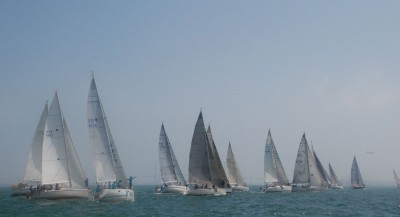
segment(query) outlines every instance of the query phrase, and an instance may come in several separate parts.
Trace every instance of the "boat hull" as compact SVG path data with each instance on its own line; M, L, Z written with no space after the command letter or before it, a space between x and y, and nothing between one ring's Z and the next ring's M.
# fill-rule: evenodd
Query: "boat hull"
M62 188L64 189L56 190L55 190L34 191L29 197L29 199L47 199L51 200L64 199L85 198L87 198L89 194L88 189L66 189Z
M361 186L355 185L357 186L352 186L352 189L364 189L365 187L366 186Z
M335 189L344 189L343 186L335 185L334 185L330 188Z
M299 186L293 185L292 188L292 192L296 192L311 191L324 191L328 189L328 188L320 186Z
M292 190L292 186L284 185L281 186L279 185L275 186L268 186L264 188L263 187L263 192L291 192Z
M249 187L245 186L232 186L232 188L231 188L233 192L244 192L249 191Z
M28 188L14 188L16 189L12 189L12 193L11 196L28 196L26 195L30 194L30 189Z
M185 186L172 185L168 185L163 188L158 188L156 189L156 193L176 193L185 195L189 193L190 189L189 188Z
M217 196L222 195L226 195L226 190L221 188L214 189L208 188L201 188L197 189L190 189L189 193L186 195L196 196L200 196L213 195Z
M131 189L104 189L96 195L94 195L94 200L104 202L109 202L128 201L134 201L134 191Z

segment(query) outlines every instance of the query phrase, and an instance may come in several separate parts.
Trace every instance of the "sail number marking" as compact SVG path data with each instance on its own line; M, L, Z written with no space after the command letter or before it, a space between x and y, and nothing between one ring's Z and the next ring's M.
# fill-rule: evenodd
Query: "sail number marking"
M92 119L88 119L88 127L91 128L96 128L97 126L97 118L90 118Z

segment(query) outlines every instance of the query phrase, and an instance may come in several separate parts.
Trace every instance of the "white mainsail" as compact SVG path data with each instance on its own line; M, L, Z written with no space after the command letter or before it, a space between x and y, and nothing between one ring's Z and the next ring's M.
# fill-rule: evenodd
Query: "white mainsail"
M212 179L210 167L209 152L209 145L202 115L201 111L195 126L194 133L192 139L189 160L189 183L194 184L212 184Z
M329 162L329 167L331 182L332 185L341 186L342 186L342 184L339 180L334 171L330 163Z
M48 114L48 106L46 101L46 104L43 110L38 124L35 133L34 138L31 145L31 149L29 154L27 163L23 180L23 183L34 183L41 182L42 178L42 148L43 144L44 136L45 125Z
M171 145L163 124L162 123L159 139L159 155L160 167L161 177L164 183L175 183L181 185L186 185L186 181L185 180L182 173L177 160L175 156Z
M210 159L211 171L213 183L217 185L218 186L223 187L227 184L229 183L227 176L224 169L217 150L215 143L213 139L210 125L209 124L207 131L207 137L210 149Z
M229 176L228 176L230 184L235 185L242 186L246 186L246 184L239 168L232 150L230 142L229 143L227 154L227 164L228 172Z
M71 188L83 188L84 186L85 175L79 161L69 132L64 118L61 111L57 92L56 92L49 110L45 126L45 133L43 142L42 159L42 184L50 184L63 183Z
M127 179L116 147L112 136L108 122L106 118L102 104L99 97L94 77L92 79L87 102L87 116L89 136L92 146L96 177L96 181L100 183L113 182L119 182L122 187L127 187L128 185Z
M364 186L364 183L359 169L358 164L356 160L356 158L354 155L351 171L351 184L354 186Z
M289 182L286 175L282 164L275 146L272 138L270 130L269 129L268 134L266 141L264 156L264 165L265 183L284 184L288 184Z
M400 188L400 180L395 171L396 170L393 170L393 174L396 184L397 187Z

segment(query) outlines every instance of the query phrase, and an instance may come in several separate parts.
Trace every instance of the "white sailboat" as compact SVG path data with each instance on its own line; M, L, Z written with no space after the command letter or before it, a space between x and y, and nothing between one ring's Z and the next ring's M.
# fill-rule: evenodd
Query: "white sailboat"
M106 118L102 104L99 97L94 77L93 76L88 96L87 107L87 112L88 130L93 153L93 158L95 169L97 186L94 195L94 200L105 201L124 201L122 200L134 201L134 192L132 186L132 176L129 180L129 185L116 147L112 136L108 122Z
M180 168L167 135L163 124L162 123L159 139L159 157L161 177L164 185L160 188L156 188L156 193L180 193L185 195L189 192L189 188L186 186L186 182Z
M41 170L41 179L36 191L32 191L31 198L36 199L63 199L88 197L88 190L85 186L85 182L86 178L80 163L76 152L65 120L62 113L57 92L56 92L51 105L49 109L47 118L45 123L43 143L41 151L42 151Z
M242 192L245 191L249 191L249 188L244 180L244 179L239 168L232 150L230 142L229 143L227 154L227 159L228 177L230 185L231 185L232 191L238 191Z
M320 171L318 169L315 157L312 151L308 145L305 134L303 134L299 147L296 160L293 179L292 187L292 191L316 191L323 190L327 188L324 184Z
M356 158L354 155L351 171L351 180L352 188L355 189L363 189L365 188L365 184L364 183L359 169L358 164L356 160Z
M16 185L11 186L13 192L11 196L24 196L30 193L30 185L36 185L41 183L42 177L42 150L44 135L45 125L48 114L48 107L47 101L43 110L38 124L35 133L31 146L31 150L30 150L26 167L24 176L22 182Z
M225 195L227 191L223 188L220 188L215 185L218 184L213 182L211 167L217 167L211 164L216 161L210 160L215 157L213 156L205 128L203 119L201 111L195 126L194 133L192 139L189 160L189 183L191 188L188 195Z
M331 166L330 162L329 164L329 168L331 181L332 189L343 189L342 183L340 182L333 169Z
M264 166L265 184L266 184L264 188L262 188L263 192L289 192L292 190L292 186L290 185L281 162L277 151L272 138L270 130L269 129L265 147L264 160Z
M400 188L400 180L395 171L396 170L393 170L393 174L397 188Z
M215 143L213 139L210 125L209 124L207 131L207 137L211 150L210 160L211 170L214 185L219 188L224 189L227 193L231 193L232 189L225 171L225 169L224 169L218 153Z

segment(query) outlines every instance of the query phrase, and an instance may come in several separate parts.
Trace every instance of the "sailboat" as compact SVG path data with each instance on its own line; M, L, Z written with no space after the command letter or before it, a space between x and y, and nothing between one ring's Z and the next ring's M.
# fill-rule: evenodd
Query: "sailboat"
M293 179L292 191L316 191L323 190L327 188L324 184L322 177L317 165L316 161L315 156L309 146L306 139L305 134L303 134L299 147L296 160Z
M129 180L129 185L116 147L109 126L101 101L100 101L94 77L93 75L88 96L87 107L87 112L88 130L93 153L93 159L95 168L96 180L97 184L96 191L93 196L93 200L106 201L124 201L122 200L134 201L134 192L132 186L132 176Z
M221 161L216 147L215 142L213 139L210 125L209 124L207 131L207 138L210 145L211 151L210 159L211 171L213 179L213 183L219 188L221 188L225 189L226 193L231 193L232 189L227 176L224 169Z
M215 175L212 171L212 168L216 168L214 158L210 144L207 135L205 128L203 119L202 112L200 112L195 127L192 139L189 160L189 183L191 188L188 195L226 195L226 190L217 186L215 182L216 178L212 176Z
M396 184L397 188L400 188L400 180L395 171L396 170L393 170L393 174Z
M163 124L162 123L159 139L159 157L161 177L164 185L160 188L156 188L156 193L180 193L185 195L189 192L189 188L186 186L186 182L180 168L167 135Z
M330 163L329 164L329 168L331 184L332 185L331 188L334 189L343 189L343 187L341 183L335 173Z
M358 164L356 160L356 158L354 155L351 171L351 180L352 188L355 189L363 189L365 188L365 184L364 183L359 169Z
M244 180L244 179L239 168L234 155L231 147L231 143L229 141L229 144L227 154L227 161L228 175L228 179L232 189L232 191L241 191L241 192L245 191L249 191L249 188Z
M36 191L32 191L30 198L35 199L63 199L88 197L88 190L85 185L86 178L80 163L65 120L62 113L57 91L50 106L45 124L41 159L41 179L38 180L39 183ZM39 150L41 145L36 145ZM40 174L39 169L36 174Z
M264 156L264 166L265 184L266 184L264 188L262 188L263 192L289 192L292 190L292 186L289 183L288 179L286 175L280 159L272 138L270 130L269 129L266 142Z
M13 192L11 196L25 196L30 193L30 185L36 185L41 183L42 177L42 150L44 135L45 125L48 114L48 107L47 101L43 110L38 124L36 128L35 134L31 145L31 149L29 153L28 159L23 179L21 183L12 186L12 190Z

